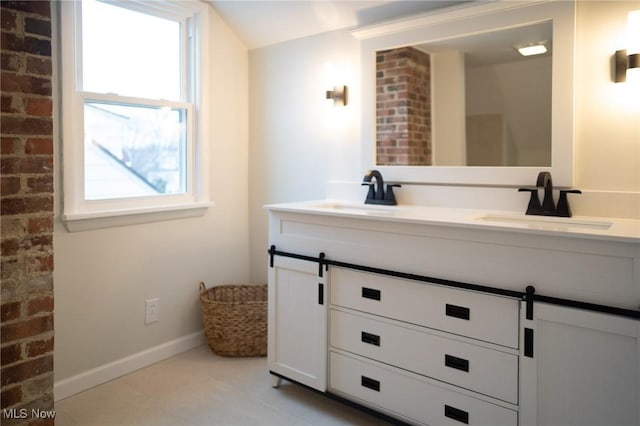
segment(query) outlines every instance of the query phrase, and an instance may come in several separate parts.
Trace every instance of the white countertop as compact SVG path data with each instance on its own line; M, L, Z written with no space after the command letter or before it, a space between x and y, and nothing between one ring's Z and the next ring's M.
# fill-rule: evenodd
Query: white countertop
M576 216L568 218L526 215L522 212L494 210L481 210L411 205L385 206L330 200L310 201L268 205L264 207L269 210L339 217L360 218L364 220L458 227L473 229L502 231L544 235L573 237L636 243L640 243L640 220Z

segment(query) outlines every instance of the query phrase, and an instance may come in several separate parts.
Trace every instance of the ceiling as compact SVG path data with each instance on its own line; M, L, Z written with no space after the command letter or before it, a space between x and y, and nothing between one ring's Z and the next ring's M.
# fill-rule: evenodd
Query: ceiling
M486 33L461 36L416 46L415 47L427 53L432 53L448 51L457 51L465 54L465 67L481 66L533 59L551 55L552 45L553 26L551 21L544 21L528 25L491 31ZM544 44L548 50L546 54L528 57L521 56L515 48L527 45Z
M455 5L470 0L354 0L350 1L328 0L287 0L283 1L265 0L207 0L244 42L249 49L254 49L285 41L334 30L368 25L378 22Z

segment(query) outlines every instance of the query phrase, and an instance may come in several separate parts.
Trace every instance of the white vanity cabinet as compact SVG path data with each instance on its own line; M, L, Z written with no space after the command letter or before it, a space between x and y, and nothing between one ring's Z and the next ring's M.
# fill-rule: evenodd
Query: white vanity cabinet
M533 309L533 320L522 319L523 332L522 341L524 350L520 360L521 409L521 426L552 425L575 426L636 426L640 424L640 321L607 314L535 302ZM525 346L525 338L533 339Z
M317 263L291 258L275 257L269 269L268 308L268 367L272 372L321 391L326 391L327 373L327 307L324 294L327 283L327 273L320 277Z
M333 267L331 283L329 349L330 391L386 412L409 422L428 424L517 425L518 383L518 318L519 304L517 300L444 287L426 283Z
M280 377L291 379L411 424L442 425L639 425L640 416L640 238L551 231L536 231L473 225L450 221L455 212L448 211L447 219L432 220L438 210L419 211L406 207L390 216L343 211L329 214L295 205L269 206L270 271L269 276L269 368ZM324 295L323 305L318 303L318 292ZM478 213L458 212L468 218ZM534 293L525 291L529 285L536 288Z

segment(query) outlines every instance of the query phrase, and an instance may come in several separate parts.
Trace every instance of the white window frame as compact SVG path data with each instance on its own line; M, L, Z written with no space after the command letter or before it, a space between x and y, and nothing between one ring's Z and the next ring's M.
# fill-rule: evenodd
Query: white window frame
M209 37L208 10L205 3L194 1L161 1L129 0L120 2L108 1L132 10L181 22L187 46L183 51L183 77L183 91L188 99L177 101L156 100L82 91L81 1L60 2L60 63L62 110L62 166L63 198L61 218L69 231L78 231L203 215L211 204L209 197L209 133L207 115L209 58L207 49ZM94 200L84 200L84 100L91 100L156 107L165 106L187 110L187 191L181 194L160 194L155 196Z

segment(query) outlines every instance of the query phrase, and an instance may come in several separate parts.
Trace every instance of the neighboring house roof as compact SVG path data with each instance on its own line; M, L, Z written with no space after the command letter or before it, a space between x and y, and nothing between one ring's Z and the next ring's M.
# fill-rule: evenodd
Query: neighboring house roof
M85 146L85 191L87 199L101 199L146 196L159 194L158 192L149 181L145 179L98 145L93 143L87 143Z

